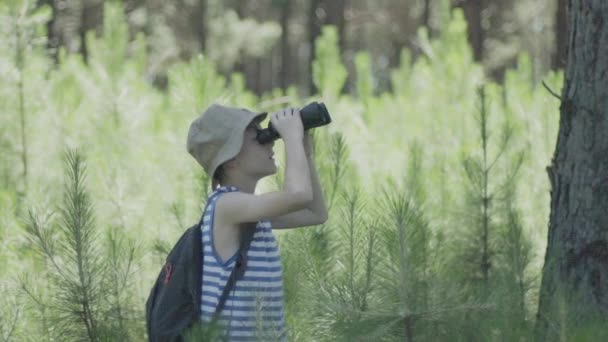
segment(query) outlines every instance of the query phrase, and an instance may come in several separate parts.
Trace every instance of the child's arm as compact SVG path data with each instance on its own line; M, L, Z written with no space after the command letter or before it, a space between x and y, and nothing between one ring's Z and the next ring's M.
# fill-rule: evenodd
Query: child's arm
M308 132L304 132L304 147L309 167L309 171L311 179L313 194L313 200L303 209L276 217L270 218L271 224L273 229L289 228L311 226L325 223L328 218L328 212L316 167L314 160L314 144L311 136Z
M323 192L321 186L319 177L315 163L314 155L315 155L313 136L307 131L304 134L304 146L308 162L312 185L313 195L313 201L306 207L309 209L315 214L324 222L328 219L328 211Z
M230 192L223 195L219 198L216 207L216 213L222 218L222 222L233 224L248 222L256 222L264 219L283 215L306 208L313 199L313 193L311 184L309 168L304 148L302 135L295 134L291 136L284 136L286 159L286 165L284 185L282 190L258 195L239 192Z

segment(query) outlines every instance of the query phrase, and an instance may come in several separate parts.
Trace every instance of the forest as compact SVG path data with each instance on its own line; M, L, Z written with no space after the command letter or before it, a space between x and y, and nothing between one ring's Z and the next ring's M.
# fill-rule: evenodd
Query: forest
M598 0L481 1L467 0L229 0L38 0L0 0L0 341L146 341L145 302L169 251L184 231L200 219L212 180L186 151L187 126L210 104L221 103L266 112L323 101L332 116L331 124L313 129L315 158L330 217L323 225L275 231L282 261L288 341L598 341L608 339L608 67L608 3ZM283 143L274 145L279 172L260 181L256 192L276 191L283 186L285 159Z

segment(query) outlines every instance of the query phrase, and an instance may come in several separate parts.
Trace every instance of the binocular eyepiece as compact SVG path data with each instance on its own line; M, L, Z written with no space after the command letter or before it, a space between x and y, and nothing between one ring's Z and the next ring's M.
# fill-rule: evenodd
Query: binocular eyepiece
M300 109L301 118L304 130L325 125L331 123L331 118L324 103L320 102L313 102ZM280 138L280 135L273 126L271 122L269 122L268 127L257 132L256 138L260 144L265 144Z

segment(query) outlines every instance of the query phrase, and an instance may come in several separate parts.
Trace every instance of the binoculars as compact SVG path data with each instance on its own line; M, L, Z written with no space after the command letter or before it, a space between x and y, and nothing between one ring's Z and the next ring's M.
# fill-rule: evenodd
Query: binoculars
M325 105L321 102L313 102L300 109L301 118L304 130L325 125L331 123L331 118ZM265 144L280 138L280 135L273 126L271 122L269 122L268 127L257 132L256 138L260 144Z

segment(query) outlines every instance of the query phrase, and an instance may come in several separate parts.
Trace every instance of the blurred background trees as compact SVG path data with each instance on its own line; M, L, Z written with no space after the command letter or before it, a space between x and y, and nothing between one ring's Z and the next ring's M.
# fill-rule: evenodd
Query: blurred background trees
M148 37L149 62L147 68L148 76L160 87L166 86L167 68L175 61L188 60L200 53L208 56L221 65L222 73L240 72L244 74L247 87L259 95L275 88L297 87L301 94L311 94L317 92L312 78L312 61L315 54L314 40L320 35L322 25L335 25L338 32L338 41L343 60L351 74L355 70L354 56L357 50L370 51L376 91L380 92L390 87L389 69L399 64L401 51L404 47L412 50L415 56L426 53L418 37L418 30L423 28L431 38L446 24L446 7L462 9L468 24L467 34L475 60L482 63L488 76L499 81L503 79L505 69L515 65L518 53L525 52L531 56L535 76L539 76L551 69L563 67L565 60L566 25L565 0L490 1L486 0L378 0L255 0L251 1L187 0L171 1L151 0L123 0L122 5L129 25L130 39L140 31ZM47 32L49 52L56 57L58 48L63 47L70 53L80 52L86 60L87 52L85 33L91 31L100 36L103 24L103 0L38 0L38 6L47 5L53 9ZM350 76L343 90L354 90L354 80Z

